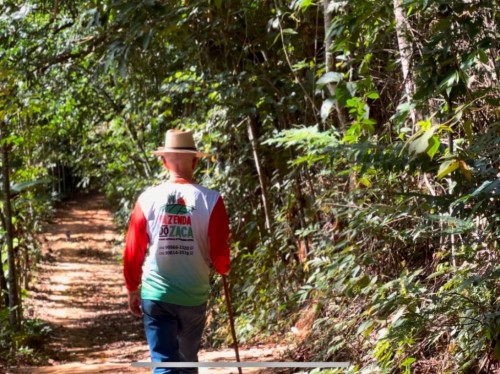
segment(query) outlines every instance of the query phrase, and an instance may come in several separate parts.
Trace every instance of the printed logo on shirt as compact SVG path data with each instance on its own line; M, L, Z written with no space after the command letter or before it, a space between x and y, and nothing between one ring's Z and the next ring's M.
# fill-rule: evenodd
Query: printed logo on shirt
M168 196L167 200L167 204L165 204L162 208L162 209L165 213L178 214L186 214L191 212L195 210L194 206L188 206L185 201L183 197L176 198L176 194L172 194Z
M176 194L170 194L167 199L167 203L162 208L163 213L160 219L162 224L159 235L159 255L193 255L194 251L194 245L188 242L193 242L194 238L190 213L195 210L194 206L187 205L183 197L176 198Z

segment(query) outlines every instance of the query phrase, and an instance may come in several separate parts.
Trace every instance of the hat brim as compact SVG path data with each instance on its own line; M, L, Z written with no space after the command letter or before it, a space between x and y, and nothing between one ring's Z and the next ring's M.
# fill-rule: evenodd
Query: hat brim
M210 154L193 150L175 150L162 148L160 147L155 151L151 152L155 155L161 155L173 153L180 153L193 154L197 157L205 157L210 156Z

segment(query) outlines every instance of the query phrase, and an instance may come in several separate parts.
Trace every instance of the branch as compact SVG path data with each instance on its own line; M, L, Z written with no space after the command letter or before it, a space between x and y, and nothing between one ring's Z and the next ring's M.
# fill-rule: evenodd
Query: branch
M74 22L68 22L64 24L53 30L53 35L55 35L62 31L63 30L74 25Z
M141 141L140 141L136 131L131 125L130 121L125 121L127 130L128 129L131 136L134 141L136 146L138 147L143 158L140 162L146 165L146 176L151 176L153 171L147 156L147 153ZM91 85L98 95L100 92L110 104L117 115L121 115L124 107L123 105L115 101L105 88L95 84ZM85 69L81 69L88 74L90 73Z
M274 2L274 4L276 9L277 15L278 24L280 33L280 39L282 43L283 49L284 54L288 65L293 75L296 82L301 88L305 96L310 103L312 107L313 114L317 123L319 122L317 115L317 109L314 101L305 88L299 78L296 72L293 68L289 55L286 49L286 45L284 37L284 34L281 21L279 14L279 9L276 0Z
M94 52L97 48L101 46L107 41L108 35L113 35L114 31L118 30L118 24L116 26L102 34L96 37L89 39L90 45L85 49L78 52L72 52L74 51L64 53L54 56L42 65L35 68L35 72L36 71L43 73L49 68L54 65L62 63L72 59L78 59L86 56ZM62 26L66 28L66 25Z

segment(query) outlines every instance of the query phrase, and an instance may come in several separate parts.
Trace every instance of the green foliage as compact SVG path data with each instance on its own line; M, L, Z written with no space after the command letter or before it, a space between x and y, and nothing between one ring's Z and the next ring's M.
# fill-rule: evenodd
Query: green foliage
M327 165L334 169L342 168L347 160L353 160L363 168L353 167L360 183L350 194L341 195L327 190L317 202L327 216L334 217L334 224L327 223L321 230L314 229L315 257L308 262L309 277L296 295L302 304L314 299L322 305L322 316L316 320L311 338L307 342L314 360L347 360L358 357L355 361L357 367L399 368L403 371L425 367L425 361L416 357L434 357L438 354L451 354L454 360L446 364L450 371L465 371L491 359L496 349L497 288L494 281L498 268L481 259L481 252L496 256L495 251L498 213L493 211L497 205L497 183L491 179L492 169L474 169L474 182L454 173L448 172L454 179L455 187L452 194L426 195L409 182L400 190L398 178L404 171L408 177L418 178L421 171L429 172L429 160L414 158L401 159L405 151L404 144L380 147L375 144L345 148L336 144L319 158L305 158L294 163L295 167ZM316 129L285 132L268 143L305 150L312 155L325 149L325 144L317 143L316 138L328 139L328 134L317 135ZM498 163L498 153L483 145L488 142L497 150L499 140L489 130L465 153L476 160L486 156L489 165ZM460 245L448 241L450 235L460 235ZM432 169L438 178L443 166L436 163ZM481 235L480 227L488 227L489 239ZM323 172L323 177L336 175ZM454 216L448 215L451 206ZM421 152L425 152L428 146L423 146ZM365 356L355 355L361 351ZM309 133L315 136L300 136Z
M30 366L43 363L48 359L45 355L45 345L47 340L50 336L51 328L42 321L35 319L25 319L23 322L23 327L21 331L15 332L11 330L7 323L7 314L0 310L0 337L2 337L0 345L0 356L2 363L12 366Z
M498 7L491 2L405 0L401 2L409 32L406 36L411 50L410 75L403 79L393 0L261 2L239 1L131 1L57 2L58 10L46 2L0 3L0 121L8 122L10 135L1 141L9 144L17 248L37 258L35 234L52 209L52 202L68 196L73 189L103 192L116 209L118 222L125 228L133 202L141 191L165 178L159 160L150 154L162 141L165 130L174 127L194 129L198 145L213 156L201 162L196 179L222 192L232 221L233 268L230 278L241 340L248 342L289 330L305 305L316 303L318 311L309 341L303 342L305 359L353 361L351 372L425 372L433 358L448 373L491 368L499 355L497 275L499 224L499 126ZM224 302L215 278L209 344L228 343ZM4 327L6 350L16 347L20 355L31 356L32 345L7 333ZM27 323L23 334L38 336L41 332ZM266 195L272 216L267 224L263 200ZM413 82L415 93L409 98L402 88ZM325 67L325 52L333 53L333 66ZM255 126L255 145L249 140L249 123ZM325 51L325 36L332 38L331 50ZM28 270L27 261L19 259L19 264ZM324 24L326 13L331 18L329 26Z

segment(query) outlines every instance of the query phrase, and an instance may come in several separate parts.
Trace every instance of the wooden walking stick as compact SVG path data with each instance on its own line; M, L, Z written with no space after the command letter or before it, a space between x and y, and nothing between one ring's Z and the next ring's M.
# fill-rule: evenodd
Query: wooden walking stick
M224 290L226 300L231 330L233 340L234 344L234 348L237 362L240 362L239 352L238 345L234 323L233 313L232 308L230 297L228 284L227 279L225 275L222 276L223 280ZM242 374L242 368L238 366L238 370L239 374Z

